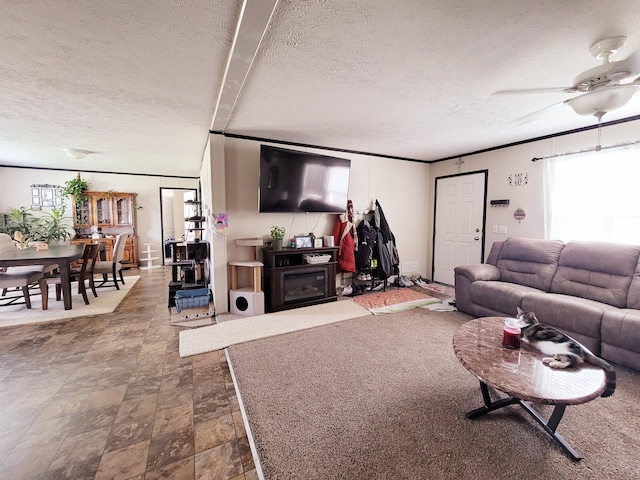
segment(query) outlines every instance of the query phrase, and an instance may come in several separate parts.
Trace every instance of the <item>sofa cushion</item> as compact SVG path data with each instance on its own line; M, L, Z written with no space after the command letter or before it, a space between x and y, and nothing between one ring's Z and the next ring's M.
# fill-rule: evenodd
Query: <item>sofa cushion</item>
M500 255L501 250L504 244L504 241L498 241L493 243L489 254L487 258L485 264L496 265Z
M528 286L539 290L548 291L551 285L557 267L557 263L564 246L563 241L555 241L535 239L515 238L508 238L500 250L497 265L500 272L500 280L506 282Z
M527 295L542 292L534 288L512 283L491 281L475 281L470 286L470 300L474 305L484 307L487 311L496 312L500 312L505 315L514 316L517 314L517 308L521 306L523 298Z
M603 316L601 330L601 356L618 364L623 365L640 370L640 311L633 309L615 309L606 312Z
M486 264L478 264L474 265L468 265L455 267L454 270L456 276L463 276L472 282L481 280L483 281L496 280L500 280L500 272L494 265Z
M549 293L542 294L531 294L523 297L521 309L535 313L540 322L557 328L584 345L598 356L600 352L601 326L604 313L617 308L608 304L568 295Z
M593 300L622 308L627 305L627 296L630 284L637 267L640 254L640 247L636 246L596 242L571 242L566 244L561 253L556 274L551 285L551 292L575 296Z
M640 309L640 261L637 267L633 277L630 285L627 297L627 308L636 309Z

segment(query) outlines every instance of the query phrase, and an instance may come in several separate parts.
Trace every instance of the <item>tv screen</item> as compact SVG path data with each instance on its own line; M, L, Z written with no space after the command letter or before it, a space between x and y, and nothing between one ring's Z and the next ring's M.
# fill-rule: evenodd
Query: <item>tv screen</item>
M260 166L259 212L288 212L345 213L347 204L350 169L350 160L346 159L261 145Z

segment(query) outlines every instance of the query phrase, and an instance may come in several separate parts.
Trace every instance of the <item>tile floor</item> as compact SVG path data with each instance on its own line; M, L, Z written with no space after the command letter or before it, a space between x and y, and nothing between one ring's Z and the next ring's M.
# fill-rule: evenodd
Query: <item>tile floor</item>
M224 352L219 351L181 359L178 352L178 327L171 326L167 303L169 272L164 268L131 272L142 276L133 289L113 314L0 329L0 478L13 480L78 479L239 479L254 480L257 476Z

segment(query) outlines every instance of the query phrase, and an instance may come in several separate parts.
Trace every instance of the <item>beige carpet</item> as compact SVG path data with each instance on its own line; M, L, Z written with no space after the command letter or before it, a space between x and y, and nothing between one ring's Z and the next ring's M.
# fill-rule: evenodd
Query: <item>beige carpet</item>
M357 318L325 326L229 347L228 353L264 476L268 479L324 480L328 479L371 480L404 479L472 480L483 479L553 480L639 479L638 458L640 451L640 373L617 367L618 383L614 396L568 407L557 431L585 456L581 462L573 462L519 406L510 406L470 421L464 414L483 404L478 380L458 362L452 348L452 337L457 328L471 317L459 312L433 312L420 308L392 314ZM550 415L550 406L543 406L544 415Z
M369 312L364 308L351 301L339 301L256 316L242 318L224 322L214 325L180 332L179 337L180 356L184 357L225 348L229 346L262 338L298 331L362 316L370 316Z
M77 293L77 283L72 286L72 310L64 310L63 301L55 301L55 285L49 285L49 299L48 310L43 311L41 297L35 290L31 295L32 309L27 309L25 304L0 307L0 328L3 327L60 320L77 317L103 314L113 312L138 280L140 276L127 276L125 279L126 285L120 285L120 291L113 287L97 288L98 297L95 298L89 288L88 295L90 305L86 305L81 295Z

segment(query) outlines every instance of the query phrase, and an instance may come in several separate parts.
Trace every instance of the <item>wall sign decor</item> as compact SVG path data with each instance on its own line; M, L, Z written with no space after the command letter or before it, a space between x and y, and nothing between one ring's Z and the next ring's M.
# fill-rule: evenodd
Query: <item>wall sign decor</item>
M514 214L514 218L520 222L521 224L522 220L526 217L526 214L522 207L518 207L515 211Z
M213 213L212 216L211 227L216 235L227 235L229 227L229 223L228 214L224 213Z
M516 173L509 175L508 179L509 185L513 187L524 186L528 183L528 173Z
M58 185L44 184L34 184L30 186L31 190L31 210L40 210L44 207L60 207L63 205L62 186Z

